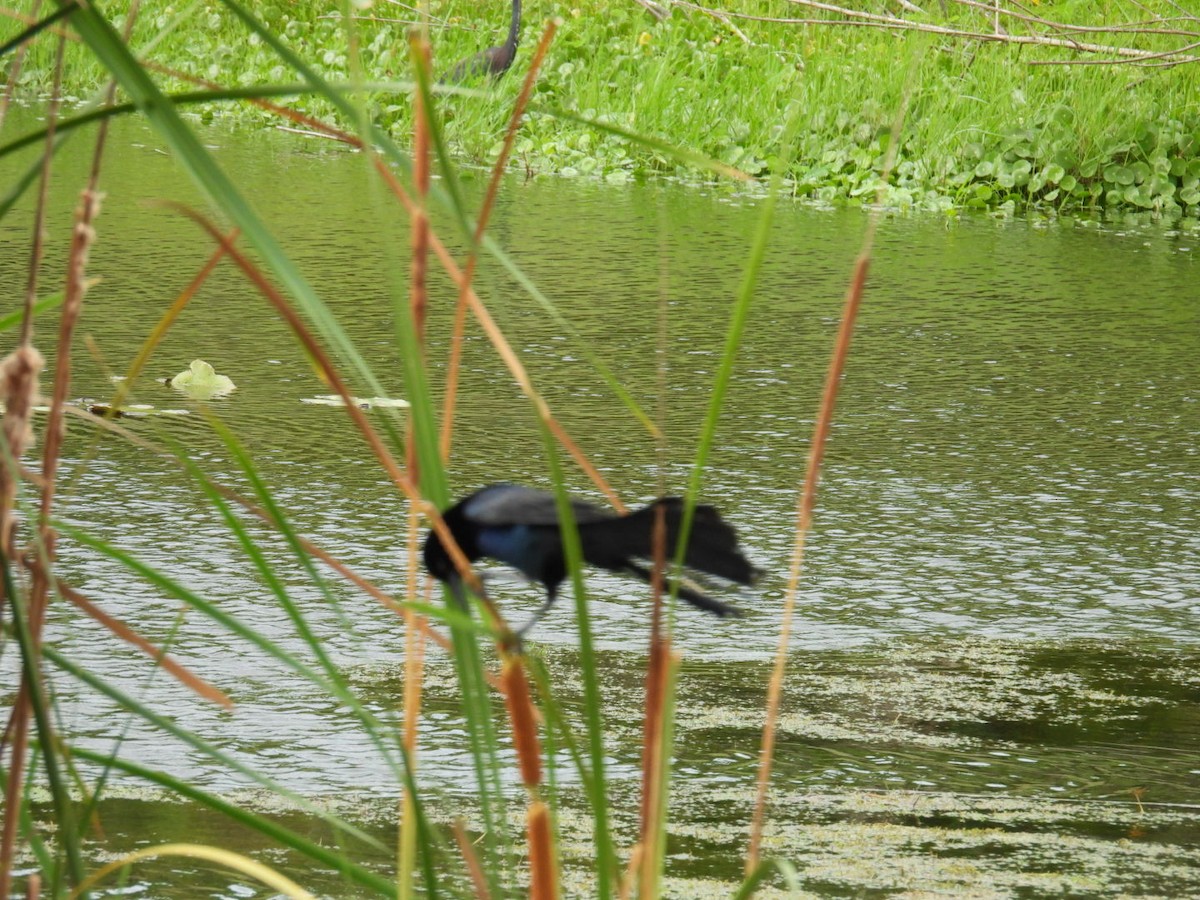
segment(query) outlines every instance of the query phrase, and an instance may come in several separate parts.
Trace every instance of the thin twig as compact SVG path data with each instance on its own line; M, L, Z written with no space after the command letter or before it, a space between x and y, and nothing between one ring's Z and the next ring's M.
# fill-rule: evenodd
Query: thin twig
M150 657L167 672L201 697L229 709L233 709L233 703L229 696L173 659L162 649L154 645L126 623L110 615L61 579L55 579L56 591L86 614L119 638L137 648Z
M779 24L878 28L895 31L911 31L984 42L1065 48L1084 53L1115 54L1130 63L1161 58L1163 54L1130 47L1079 41L1071 38L968 30L922 22L916 22L896 16L875 14L814 0L786 0L794 5L840 15L842 19L818 18L799 18L759 15L727 10L724 15L745 20ZM1200 62L1200 56L1185 55L1192 47L1186 46L1165 52L1177 63ZM1071 26L1040 20L1047 27L1061 32L1097 30L1078 26ZM1166 30L1125 28L1114 31L1124 34L1164 34ZM712 15L713 9L683 0L674 0L678 5ZM976 6L991 11L994 7L975 3L975 0L952 0L963 5ZM1033 17L1006 11L1006 15L1032 21L1040 21Z
M486 876L461 818L457 818L453 825L453 830L457 843L462 854L468 870L477 900L490 900L490 893Z

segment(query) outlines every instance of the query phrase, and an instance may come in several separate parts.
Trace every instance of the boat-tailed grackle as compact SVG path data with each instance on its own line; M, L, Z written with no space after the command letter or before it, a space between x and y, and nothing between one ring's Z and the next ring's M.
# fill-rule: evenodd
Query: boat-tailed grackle
M558 588L567 572L554 494L514 484L499 483L487 486L462 499L443 513L444 521L467 559L472 562L486 556L508 564L546 587L547 599L517 634L524 634L554 603ZM581 541L583 559L591 565L616 572L625 572L650 583L651 571L645 563L654 557L653 536L657 509L663 510L666 528L665 552L669 561L675 552L684 508L682 499L666 496L629 515L615 515L586 502L572 499L571 506ZM684 560L687 567L747 586L761 573L738 550L736 533L711 505L696 506ZM457 598L462 598L461 578L440 539L431 530L423 547L425 569L434 577L448 584ZM681 583L677 594L695 607L722 617L741 615L739 610Z

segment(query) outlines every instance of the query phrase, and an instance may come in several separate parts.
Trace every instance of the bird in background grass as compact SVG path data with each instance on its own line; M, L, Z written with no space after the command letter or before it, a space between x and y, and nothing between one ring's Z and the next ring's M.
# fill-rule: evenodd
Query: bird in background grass
M510 29L506 40L503 45L490 47L458 62L441 80L444 83L456 83L486 74L490 77L498 77L510 68L514 60L519 37L521 10L521 0L513 0Z
M554 494L514 484L500 483L484 487L461 500L443 513L444 522L469 562L487 557L506 563L545 587L548 596L532 618L514 633L520 638L552 607L567 570ZM629 574L649 583L653 572L645 563L654 557L653 535L657 510L663 510L666 527L665 552L669 561L674 555L685 508L681 498L666 496L628 515L615 515L589 503L574 499L569 502L579 531L583 561L599 568ZM684 561L686 567L748 586L761 574L738 550L736 533L711 505L698 505L695 509ZM430 575L448 585L460 602L464 602L462 579L440 538L431 530L423 546L423 562ZM677 595L695 607L721 617L741 616L740 610L680 582Z

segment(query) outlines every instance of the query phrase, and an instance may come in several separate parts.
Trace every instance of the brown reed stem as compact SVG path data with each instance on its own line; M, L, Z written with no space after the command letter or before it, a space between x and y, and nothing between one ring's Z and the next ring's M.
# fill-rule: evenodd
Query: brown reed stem
M59 594L119 638L140 650L155 661L162 668L195 693L205 699L229 709L233 709L233 703L229 696L170 657L163 649L156 646L124 622L110 615L62 580L55 578L55 588Z
M634 884L637 882L639 873L641 872L644 855L642 844L639 842L631 848L629 860L626 869L622 875L617 891L618 900L627 900L632 894Z
M651 848L651 832L655 825L655 814L660 796L657 789L662 773L662 719L664 708L664 691L667 685L666 666L670 651L670 636L663 633L662 623L663 603L663 574L666 562L666 537L665 508L656 508L652 530L653 565L651 572L652 612L650 645L646 679L646 710L643 731L641 826L640 843L643 848ZM653 858L652 852L647 852L647 858Z
M807 536L811 526L824 454L831 428L834 410L852 339L857 315L864 292L884 189L890 177L910 97L907 88L894 121L879 188L876 207L872 213L845 297L842 316L824 386L806 466L805 478L798 503L796 536L789 571L780 636L769 685L754 809L745 872L748 877L758 867L786 663Z
M463 270L456 307L447 376L440 446L443 462L449 459L452 443L453 427L468 301L467 296L473 280L478 258L479 246L485 232L514 143L540 69L557 28L557 21L550 20L533 56L519 95L511 114L500 154L494 163L486 194L477 221L472 243Z
M18 466L20 457L32 441L31 417L38 390L38 377L44 365L41 355L33 346L21 345L0 364L0 391L7 402L3 419L4 460L0 467L0 557L13 578L0 581L0 609L8 606L14 619L18 614L19 597L9 596L5 582L16 583L15 520L14 509L19 479ZM7 772L3 826L0 832L0 896L10 896L12 868L28 744L29 719L32 712L29 699L33 687L23 673L18 692L8 719L0 747L10 747L10 760ZM19 614L27 614L28 606Z
M422 92L416 90L413 94L414 116L413 175L418 202L411 218L411 275L410 310L418 344L424 349L427 302L427 272L430 229L427 202L430 180L430 142L428 116L432 113L425 109ZM428 76L432 68L430 46L418 31L410 32L410 52L414 62ZM410 461L410 470L415 473Z
M24 314L19 347L4 363L4 390L8 404L4 419L4 435L13 464L12 472L6 464L0 474L0 553L5 556L16 583L15 563L17 559L14 511L18 480L17 463L32 439L31 414L37 392L38 378L45 361L32 345L32 305L36 295L38 271L40 267L46 200L48 194L54 136L61 96L61 81L66 39L60 38L58 43L38 203L36 209ZM5 729L10 749L3 827L0 831L0 898L11 894L12 867L28 749L32 691L36 688L23 669L19 689ZM27 648L34 658L28 661L28 668L38 668L37 647L40 642L40 629L34 624L42 619L36 612L35 584L25 611L34 646ZM4 596L0 600L17 616L17 598ZM49 491L53 476L50 472L42 485L43 496Z
M429 227L427 200L430 181L430 144L428 115L421 90L413 93L414 121L413 169L418 205L410 220L411 243L410 298L410 317L420 354L425 353ZM403 610L406 636L403 740L410 769L415 773L419 715L422 693L423 663L423 642L419 638L424 620L410 606ZM399 872L398 897L403 900L413 895L412 875L417 853L417 828L416 799L406 785L403 791L401 825L399 833ZM417 507L410 502L407 519L407 598L418 597L419 569L419 513ZM426 32L413 30L409 35L410 53L414 66L428 76L432 69L431 52ZM413 481L419 483L419 463L410 414L405 444L407 468Z
M458 845L468 869L477 900L490 900L490 893L486 876L462 819L457 817L453 825L453 831Z

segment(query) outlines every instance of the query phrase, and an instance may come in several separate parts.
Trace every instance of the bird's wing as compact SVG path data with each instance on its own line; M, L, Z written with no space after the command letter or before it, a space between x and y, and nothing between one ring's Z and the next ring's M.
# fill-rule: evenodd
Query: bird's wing
M495 484L482 489L463 502L462 509L466 518L478 525L558 525L557 508L554 495L540 490L512 484ZM571 500L571 506L577 522L586 523L612 518L612 515L597 507L583 501Z

